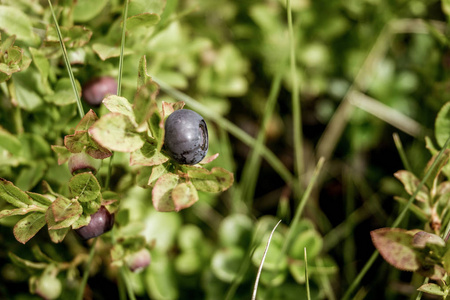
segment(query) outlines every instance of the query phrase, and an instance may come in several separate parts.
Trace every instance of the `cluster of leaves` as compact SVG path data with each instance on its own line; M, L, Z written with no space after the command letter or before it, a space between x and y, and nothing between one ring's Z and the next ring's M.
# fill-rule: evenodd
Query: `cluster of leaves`
M430 151L433 155L426 168L424 173L430 173L428 180L422 182L412 172L405 170L398 171L393 175L403 183L405 191L417 202L410 204L411 209L425 224L425 231L417 229L411 230L396 228L382 228L371 232L373 242L385 260L395 267L401 270L415 272L442 283L441 284L429 283L422 285L418 290L446 298L450 290L450 286L445 283L450 270L450 254L448 240L449 235L448 226L450 219L449 205L450 201L450 171L449 167L450 149L444 149L438 161L438 150L433 146L431 139L427 138L427 144ZM441 108L436 120L435 125L435 135L437 143L441 148L445 146L449 138L450 126L450 101ZM400 197L394 198L401 203L406 204L407 200ZM434 169L430 169L433 165Z

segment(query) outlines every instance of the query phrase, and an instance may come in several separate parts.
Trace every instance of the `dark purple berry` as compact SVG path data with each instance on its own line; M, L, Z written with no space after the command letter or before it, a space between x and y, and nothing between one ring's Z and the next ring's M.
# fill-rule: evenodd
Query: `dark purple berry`
M208 135L207 126L203 118L197 113L191 110L181 109L170 114L165 123L165 131L164 146L170 157L178 163L191 165L196 164L204 158L208 149Z
M93 158L85 152L83 151L84 152L76 153L72 153L70 157L69 156L68 164L69 170L71 173L73 175L84 172L91 172L95 175L101 165L101 160Z
M89 224L75 230L82 239L87 240L99 236L108 231L111 230L114 224L114 215L109 213L109 211L102 205L97 212L91 215L91 219Z
M82 90L83 99L87 102L86 103L92 106L99 106L104 98L109 95L116 94L117 92L117 82L114 78L105 76L103 77L95 78L87 82L84 86Z

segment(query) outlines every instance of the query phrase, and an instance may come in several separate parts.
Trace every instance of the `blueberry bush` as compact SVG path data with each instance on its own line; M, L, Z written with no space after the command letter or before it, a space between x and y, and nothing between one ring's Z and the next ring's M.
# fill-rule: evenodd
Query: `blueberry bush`
M352 0L348 1L272 0L257 1L207 0L0 0L0 244L0 299L397 299L446 298L449 293L450 253L448 238L450 234L450 97L450 40L449 36L450 0Z

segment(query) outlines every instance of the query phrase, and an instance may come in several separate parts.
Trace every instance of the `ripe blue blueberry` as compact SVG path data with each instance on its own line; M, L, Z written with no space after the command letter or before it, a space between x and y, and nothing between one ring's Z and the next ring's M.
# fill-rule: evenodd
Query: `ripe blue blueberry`
M185 109L181 109L170 114L165 123L165 131L164 146L170 157L178 163L191 165L196 164L204 158L208 149L208 133L206 124L203 118L197 113L191 110Z

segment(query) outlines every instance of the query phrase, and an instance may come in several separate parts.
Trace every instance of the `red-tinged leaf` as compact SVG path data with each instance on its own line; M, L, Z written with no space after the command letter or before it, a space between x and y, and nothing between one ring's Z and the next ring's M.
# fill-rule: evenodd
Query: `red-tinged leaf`
M200 168L188 168L187 173L190 180L196 188L196 189L200 191L209 192L213 193L222 192L228 189L232 185L234 181L234 177L232 173L222 168L218 167L213 168L210 172L204 168Z
M78 201L74 200L70 200L66 198L62 197L58 198L53 202L51 206L51 210L53 213L54 219L56 222L60 222L67 219L78 218L78 217L83 211L81 206Z
M93 139L102 146L114 151L127 152L132 152L142 147L145 142L141 135L137 132L135 127L128 117L119 113L110 113L103 116L88 130Z
M15 237L18 242L25 244L29 240L46 224L45 213L35 212L26 216L18 222L14 227L13 232Z
M59 243L63 241L68 232L70 228L63 228L59 229L51 229L47 232L49 232L50 239L55 243Z
M187 208L191 206L196 202L198 201L198 194L196 189L192 183L190 182L185 182L187 183L182 183L178 184L173 190L172 193L172 197L175 208L175 211L179 211L183 209Z
M85 131L76 131L74 134L70 135L66 135L64 138L64 144L68 150L72 153L78 153L82 151L89 143L89 136L87 130L83 130Z
M176 185L177 186L179 180L179 176L172 173L167 173L159 178L156 182L154 187L152 191L152 199L153 205L157 211L166 212L175 211L175 206L172 197L172 192Z
M185 102L181 101L176 102L174 103L170 103L163 101L162 104L162 119L163 121L172 113L177 110L178 110L182 109L185 105Z
M219 153L217 153L211 156L207 157L206 157L201 161L199 163L200 165L204 165L209 163L213 161L217 158L219 157Z
M62 146L52 145L51 148L57 155L58 159L58 164L61 165L65 163L69 158L71 154L71 152L64 146Z
M98 117L95 112L91 109L90 109L80 121L77 125L75 129L75 131L87 131L98 119Z
M137 165L150 166L159 165L169 160L169 158L163 155L157 148L156 143L146 142L143 147L131 153L130 158L130 165Z
M104 147L103 147L91 139L89 139L89 146L88 144L85 150L87 154L96 159L104 159L109 157L112 156L112 152L106 148Z
M0 178L0 199L2 199L16 207L22 208L34 204L32 200L28 195L13 184L13 183L2 178Z
M446 246L445 242L440 236L430 233L424 231L420 231L415 234L413 238L412 245L417 248L423 249L428 246L433 245L444 248Z
M370 232L371 234L372 240L375 246L386 261L398 269L406 271L415 271L419 270L421 266L418 259L417 254L412 245L414 232L408 231L398 228L382 228Z
M420 181L415 175L408 171L404 170L401 170L395 173L394 172L394 176L402 182L406 191L409 195L413 195L417 188L420 183ZM427 203L429 202L429 191L428 189L424 184L416 196L417 201L418 200Z

